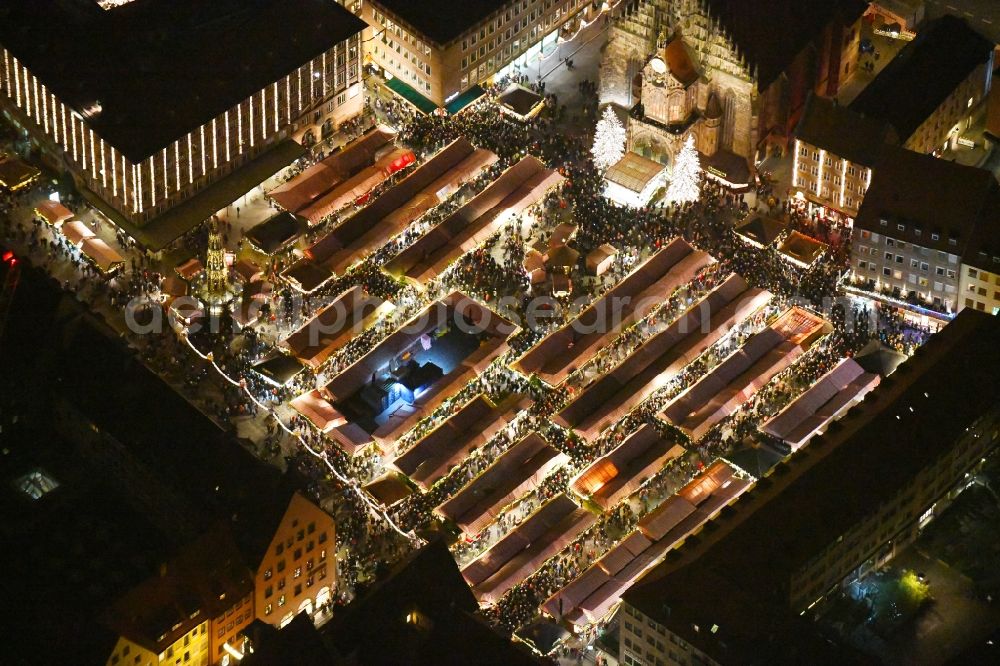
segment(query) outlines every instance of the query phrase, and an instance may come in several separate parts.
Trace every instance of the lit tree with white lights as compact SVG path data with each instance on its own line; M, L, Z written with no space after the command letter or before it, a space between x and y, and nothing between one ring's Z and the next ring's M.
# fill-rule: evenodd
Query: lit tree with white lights
M626 132L625 128L618 118L613 108L609 105L605 109L602 117L597 124L592 152L595 165L599 171L603 171L620 161L624 155L624 148L626 140Z
M698 154L694 147L694 136L689 135L677 157L675 162L666 196L667 201L673 203L682 203L696 201L700 195L699 182L699 177L701 169Z

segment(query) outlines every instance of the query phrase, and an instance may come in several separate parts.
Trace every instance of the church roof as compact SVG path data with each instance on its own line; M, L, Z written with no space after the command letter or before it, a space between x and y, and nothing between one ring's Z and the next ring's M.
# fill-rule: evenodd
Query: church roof
M667 44L663 51L663 56L668 69L675 79L686 88L697 81L699 77L699 73L691 55L682 38L676 37Z
M757 0L750 2L743 0L703 0L713 18L718 20L752 68L756 68L758 90L763 90L781 75L801 51L820 34L824 27L838 18L848 25L860 17L869 4L863 0Z

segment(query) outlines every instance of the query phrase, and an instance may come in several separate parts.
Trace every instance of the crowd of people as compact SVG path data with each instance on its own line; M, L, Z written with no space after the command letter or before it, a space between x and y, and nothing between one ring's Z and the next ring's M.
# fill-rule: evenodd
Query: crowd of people
M808 268L795 267L773 249L748 245L733 230L752 213L742 197L704 178L699 200L683 205L656 204L637 209L619 206L602 196L603 182L582 139L561 131L559 102L550 96L547 111L527 125L509 119L489 100L454 117L416 116L401 102L376 100L374 112L402 128L398 140L424 158L459 136L499 155L500 161L349 270L306 296L281 286L269 297L266 322L280 335L288 333L350 286L359 285L397 307L339 349L318 372L304 371L285 386L276 386L253 371L253 366L276 342L260 327L232 328L189 336L134 337L141 358L230 429L235 419L267 415L266 434L255 447L259 455L295 466L307 477L317 498L335 499L342 604L351 598L356 585L374 579L382 567L405 553L411 544L371 511L356 487L339 481L324 464L361 484L384 472L388 458L372 448L354 458L285 405L288 399L315 387L319 375L330 377L348 367L435 299L456 287L490 305L514 295L508 306L526 324L525 310L532 292L523 266L526 250L544 239L558 223L569 220L578 228L572 243L581 260L568 271L576 295L599 296L636 264L678 236L713 255L719 262L665 298L661 305L623 331L557 389L510 370L509 363L580 309L567 307L539 327L526 326L508 341L511 349L397 441L391 453L397 456L475 395L483 392L497 403L513 395L529 397L532 406L457 465L426 492L417 490L393 507L390 517L405 531L415 532L435 521L434 508L456 494L524 435L534 431L571 460L503 510L481 533L458 538L452 550L460 563L477 557L545 501L567 490L570 478L647 422L692 452L653 476L631 497L602 514L593 526L506 594L487 614L500 627L510 632L534 618L541 602L572 580L634 528L637 521L718 456L732 452L767 417L791 402L840 359L877 337L883 344L910 351L930 334L905 323L894 308L879 307L874 317L863 306L827 312L847 267L850 229L812 216L786 201L777 201L769 212L830 245L826 255ZM609 371L733 272L776 295L771 307L749 318L615 424L589 442L553 424L549 418L592 379ZM722 361L789 304L809 305L832 321L834 331L695 443L655 417L664 404ZM566 177L563 185L546 199L529 221L518 220L463 257L423 292L384 275L380 267L490 183L505 168L530 153ZM134 252L126 274L110 284L100 279L66 240L13 224L4 214L3 236L50 260L76 264L88 297L121 308L137 298L155 296L162 278L149 255ZM614 246L620 254L614 269L600 280L585 274L582 258L603 243ZM266 277L274 282L294 258L286 254L267 266ZM218 382L208 363L189 349L189 342L238 383ZM202 228L180 242L202 251L207 231ZM0 201L0 214L19 204L16 198L6 194ZM582 81L580 92L593 97L594 85ZM392 178L372 193L371 200L397 181ZM332 219L311 233L315 236L337 220ZM766 186L758 194L774 198Z

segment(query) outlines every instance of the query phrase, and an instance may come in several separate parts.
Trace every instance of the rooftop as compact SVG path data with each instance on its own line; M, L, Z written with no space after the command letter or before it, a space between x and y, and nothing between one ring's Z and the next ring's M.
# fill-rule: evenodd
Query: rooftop
M331 0L138 0L105 12L92 0L6 0L0 7L0 43L10 51L59 99L86 117L93 130L136 164L366 27L362 21Z
M116 602L107 614L107 622L117 633L158 654L195 627L227 610L253 590L253 577L225 525L221 525L182 550L178 556L160 568L159 572L130 590Z
M633 192L642 192L649 183L665 171L666 167L660 163L630 151L625 153L621 160L609 168L605 174L605 179L610 182L615 183Z
M768 246L780 237L787 230L787 225L780 219L760 214L753 217L745 223L735 229L736 233L754 242L762 247Z
M885 121L874 118L868 118L836 103L836 101L812 95L807 103L800 121L795 131L796 138L856 164L869 167L873 165L883 145L887 143L897 143L895 133L891 126Z
M900 140L904 143L974 69L988 60L993 48L992 43L968 26L965 20L946 14L923 27L915 39L904 48L855 99L850 106L851 110L868 117L883 119L894 127Z
M533 91L518 84L511 84L499 97L499 103L503 106L509 109L519 116L526 117L540 105L545 100L542 96Z
M41 271L24 267L0 344L0 360L7 382L20 388L16 391L0 391L3 448L0 467L0 540L17 546L2 549L0 568L18 574L5 577L5 593L19 599L19 611L9 616L4 630L19 640L0 643L0 663L105 663L118 637L97 621L100 613L121 594L153 573L162 559L179 543L145 507L146 488L136 489L73 440L61 436L51 415L49 397L54 383L51 369L59 364L57 349L64 330L60 324L73 311L67 305L75 299L57 290ZM14 482L37 472L59 485L34 500ZM43 616L49 630L39 633L37 622Z
M920 246L951 253L966 258L976 227L986 222L992 210L992 237L1000 238L1000 228L996 228L996 203L1000 187L990 171L966 166L896 147L887 147L872 169L872 180L855 222L855 227L891 237Z
M254 457L231 433L224 432L164 382L134 359L125 343L86 314L58 332L56 362L52 375L45 380L52 388L52 397L44 405L69 427L92 425L100 435L90 447L112 457L119 456L147 475L146 493L162 506L172 507L158 518L169 523L173 534L192 539L219 520L227 520L247 561L254 561L267 547L293 488L304 484L292 474L284 474Z
M535 663L510 643L472 615L479 607L443 541L436 540L409 555L366 592L361 592L356 600L336 615L320 631L339 653L366 664L427 663L498 663L508 664ZM482 661L488 654L492 660Z
M838 17L846 24L853 23L867 8L868 3L861 0L757 0L750 2L743 0L703 0L709 8L711 17L721 23L751 67L757 69L757 90L763 90L781 75L796 56L819 35L825 26Z
M698 68L695 63L695 59L682 38L678 37L671 40L662 51L667 67L674 78L686 88L698 80L699 76Z
M249 637L253 651L246 654L241 662L245 666L332 666L345 663L331 646L327 645L319 631L307 613L303 611L295 616L289 623L280 629L260 620L254 620L243 633Z
M952 444L981 416L997 408L991 374L982 370L1000 363L1000 321L990 315L966 309L856 407L788 463L778 465L774 472L723 513L712 526L672 555L625 596L632 605L691 639L737 659L743 654L762 654L762 636L770 636L773 649L797 627L789 605L790 576L863 518L911 483L918 472L949 451Z
M796 230L791 230L777 247L778 252L785 256L801 267L808 267L821 255L825 252L828 246L821 242Z
M450 0L422 0L418 2L411 0L374 0L373 4L390 12L429 39L442 46L457 38L494 12L508 4L510 0L465 0L461 3Z
M307 225L306 221L292 213L285 211L277 213L268 219L254 226L245 233L245 237L256 247L266 254L270 255L282 249L294 241L305 232Z
M993 192L992 201L986 205L983 216L979 221L970 238L963 255L963 262L976 268L996 274L1000 274L1000 188Z

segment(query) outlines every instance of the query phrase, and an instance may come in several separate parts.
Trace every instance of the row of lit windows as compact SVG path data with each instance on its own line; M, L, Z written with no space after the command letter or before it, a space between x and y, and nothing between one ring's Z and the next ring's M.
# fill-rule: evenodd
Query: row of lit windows
M63 147L67 158L89 177L93 187L125 209L139 214L164 202L232 159L264 142L330 91L344 88L357 78L358 41L354 37L350 46L343 44L315 59L281 81L266 87L243 102L137 165L131 163L90 129L81 115L63 104L6 49L2 50L0 89L41 129ZM102 108L96 103L85 113L100 114ZM347 68L335 67L349 56L352 61Z
M478 31L473 30L468 38L462 39L462 52L467 51L497 32L506 24L515 21L517 26L512 32L517 32L527 25L535 23L536 19L541 19L544 11L550 8L554 4L553 0L545 0L543 7L534 9L539 0L521 0L520 2L516 2L502 14L486 25L480 27ZM556 18L583 4L583 0L567 0L550 15ZM509 28L504 39L510 40L511 31ZM527 15L519 19L522 13ZM532 8L529 13L529 6Z
M315 576L310 576L305 579L305 589L309 588L313 586L315 582L324 580L327 575L327 569L324 567L319 569ZM298 582L293 589L293 596L297 597L303 593L303 584ZM287 597L285 593L278 595L277 604L279 608L284 606L287 602ZM274 608L273 603L269 602L265 604L264 615L270 615Z
M374 10L374 15L375 22L386 27L382 32L382 41L386 42L386 35L394 35L398 37L408 44L414 46L417 52L427 56L431 55L431 49L430 45L417 38L416 36L409 33L378 10Z

